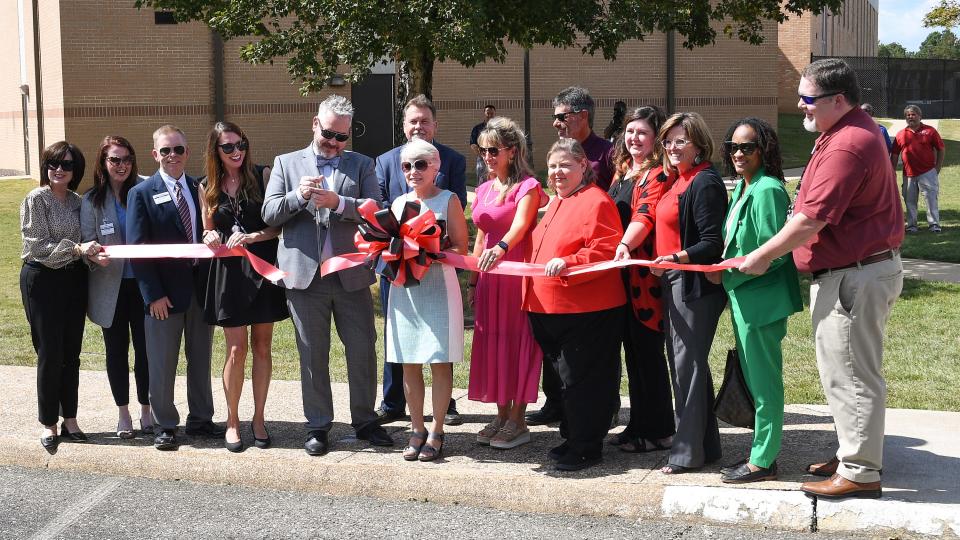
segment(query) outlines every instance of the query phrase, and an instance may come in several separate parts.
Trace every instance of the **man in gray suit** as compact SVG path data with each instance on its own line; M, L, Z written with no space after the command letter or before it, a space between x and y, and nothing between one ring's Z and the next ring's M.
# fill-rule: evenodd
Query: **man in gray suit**
M321 103L312 124L314 139L307 148L275 158L262 209L262 217L268 225L282 227L277 265L289 274L279 284L287 289L288 304L294 321L300 358L304 414L309 432L305 447L308 455L324 455L328 450L328 433L334 416L329 374L330 322L333 317L345 349L350 395L351 423L359 438L378 446L393 446L392 438L377 424L374 409L377 382L373 301L369 289L374 281L373 271L361 266L320 277L319 264L333 256L356 251L353 242L360 218L356 207L366 198L381 203L380 188L374 170L374 161L367 156L344 150L352 124L353 106L345 97L332 95Z

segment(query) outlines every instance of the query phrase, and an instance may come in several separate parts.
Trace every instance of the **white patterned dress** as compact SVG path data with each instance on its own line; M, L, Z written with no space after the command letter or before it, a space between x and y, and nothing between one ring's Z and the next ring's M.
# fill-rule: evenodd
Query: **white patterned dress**
M463 313L461 292L455 270L452 266L434 262L419 284L411 287L391 286L388 303L385 342L387 362L417 364L462 362L463 356ZM449 200L455 194L442 189L435 197L421 201L421 213L429 208L439 220L446 220ZM394 200L391 209L398 217L406 201L417 200L414 191Z

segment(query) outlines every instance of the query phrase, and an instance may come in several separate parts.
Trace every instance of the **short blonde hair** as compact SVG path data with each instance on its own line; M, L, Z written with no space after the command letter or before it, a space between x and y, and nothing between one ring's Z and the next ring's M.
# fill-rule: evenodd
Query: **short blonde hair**
M439 164L439 153L437 148L432 144L417 138L413 138L402 147L400 154L401 160L406 159L435 159Z
M179 133L186 143L187 138L182 130L174 125L170 124L166 124L159 127L152 135L154 148L156 149L157 144L158 140L161 136L168 135L174 133Z
M586 165L581 184L585 186L595 182L596 175L582 146L576 139L570 138L560 138L549 149L546 156L548 162L551 155L558 152L565 152L570 154L576 161L585 163ZM547 184L550 188L556 190L556 189L548 174Z

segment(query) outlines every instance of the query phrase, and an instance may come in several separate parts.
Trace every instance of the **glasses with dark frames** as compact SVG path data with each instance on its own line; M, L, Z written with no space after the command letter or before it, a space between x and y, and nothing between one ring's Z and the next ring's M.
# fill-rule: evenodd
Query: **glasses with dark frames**
M160 155L166 157L172 152L176 155L183 155L186 151L185 147L181 145L178 145L173 147L162 147L157 150Z
M74 165L74 160L65 160L51 159L47 161L47 168L54 171L59 168L66 172L73 171Z
M330 140L334 139L339 142L346 142L351 136L347 133L343 133L321 127L320 133L323 138Z
M807 105L811 105L815 103L819 99L826 97L843 94L843 91L836 91L834 92L829 92L814 96L804 95L799 95L800 100Z
M561 122L566 122L567 115L575 114L581 112L581 110L575 110L570 111L561 113L557 113L550 116L555 120Z
M243 151L248 150L248 141L242 140L236 143L229 143L219 144L218 147L226 154L233 154L236 150Z
M105 158L107 162L115 166L122 164L129 165L133 163L134 159L132 155L128 155L123 157L113 156L108 156Z
M488 154L493 157L497 157L502 149L506 151L507 147L479 147L479 151L480 155L486 155Z
M735 143L732 141L726 141L724 144L727 153L732 156L739 150L744 156L750 156L758 149L758 143L754 142Z
M416 169L418 171L422 171L426 170L429 164L426 160L420 159L411 162L401 162L401 168L404 173L410 172L412 169Z

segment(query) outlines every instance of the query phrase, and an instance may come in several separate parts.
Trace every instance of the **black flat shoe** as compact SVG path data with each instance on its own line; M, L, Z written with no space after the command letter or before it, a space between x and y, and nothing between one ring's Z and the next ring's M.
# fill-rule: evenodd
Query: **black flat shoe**
M749 461L749 458L744 458L736 462L722 467L721 466L720 473L725 475L734 471Z
M224 442L224 447L229 451L233 453L238 453L244 451L244 446L242 438L235 442L230 442L225 439Z
M254 446L261 449L265 449L269 448L272 444L271 438L264 424L264 432L267 432L266 438L261 439L257 437L252 425L251 426L251 431L253 435L254 441Z
M723 474L721 481L724 483L736 484L747 483L777 479L777 465L775 461L769 468L761 468L756 471L751 471L748 464L744 463L735 469Z
M59 443L59 436L55 434L50 436L40 436L40 442L42 447L48 450L54 450L58 447Z
M166 451L170 451L177 450L178 446L174 430L161 430L156 430L156 434L154 440L154 445L157 450Z
M61 426L61 431L60 436L72 442L83 443L90 441L86 434L79 430L75 432L69 432L65 424Z

